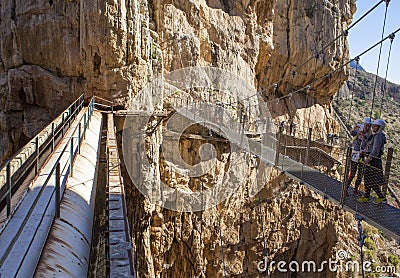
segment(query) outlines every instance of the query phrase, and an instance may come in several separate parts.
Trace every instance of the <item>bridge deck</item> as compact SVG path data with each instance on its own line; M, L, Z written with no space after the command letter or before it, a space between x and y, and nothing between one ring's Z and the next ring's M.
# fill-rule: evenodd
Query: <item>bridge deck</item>
M344 205L344 209L354 214L357 214L363 217L366 222L376 227L397 240L400 240L400 210L388 204L384 203L377 205L371 202L367 203L359 203L356 198L349 189L349 193ZM340 202L343 183L314 169L304 165L287 157L281 156L279 160L279 167L287 174L324 196L338 205Z
M128 221L123 182L121 173L117 142L115 132L113 114L108 114L107 127L107 146L108 168L108 183L107 190L108 206L107 210L108 220L108 244L109 248L108 263L108 271L110 277L135 277L132 249L132 245Z

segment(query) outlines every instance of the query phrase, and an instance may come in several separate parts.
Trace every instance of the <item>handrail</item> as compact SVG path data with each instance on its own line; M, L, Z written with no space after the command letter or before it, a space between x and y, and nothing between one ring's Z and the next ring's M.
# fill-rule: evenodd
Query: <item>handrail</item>
M0 196L0 202L3 202L7 197L7 217L10 217L11 213L11 202L13 186L12 182L12 178L22 167L26 170L20 174L23 176L29 168L30 169L35 163L35 179L38 171L40 160L40 156L46 151L50 144L52 144L52 152L54 149L54 144L55 140L60 133L60 132L64 133L64 130L67 123L71 124L71 121L83 107L84 99L84 94L83 94L58 116L51 124L51 134L42 135L48 129L50 125L49 125L33 138L29 143L19 150L17 154L10 158L0 170L0 173L5 172L3 177L5 178L4 182L0 184L0 190L7 186L7 188L2 196ZM11 174L11 165L25 149L30 149L32 144L36 144L35 150L16 168L15 168ZM55 124L60 117L62 118L61 122L55 127ZM63 117L67 112L67 118Z
M99 99L111 104L114 104L114 101L112 101L96 96L94 96L95 99Z
M109 104L112 104L110 105L105 105L100 103L96 103L95 101L95 105L103 106L104 107L111 108L111 113L114 113L114 101L112 101L96 96L92 96L96 99L94 100L98 99L103 101Z
M0 168L0 172L4 170L8 164L18 156L23 149L29 148L28 145L35 144L36 137L37 138L41 137L40 133L47 129L50 125L48 125L28 143L26 145L19 149L17 153L12 157L7 160ZM69 120L72 115L68 113L72 112L69 110L79 101L81 101L80 106L81 107L82 107L84 99L83 98L84 94L83 93L80 97L64 110L51 124L55 122L59 117L67 113L68 117L69 118L64 118L64 122L60 123L62 124L57 125L56 129L63 125L65 126L66 122ZM75 113L77 109L75 109L74 112Z
M78 147L85 134L86 130L89 126L94 106L94 98L92 98L88 107L87 118L86 122L86 111L85 113L73 130L64 147L61 151L58 157L50 171L47 177L33 203L25 217L24 222L29 218L32 213L34 208L44 189L48 183L51 177L53 177L54 171L56 171L56 181L54 189L51 193L51 197L46 205L46 210L49 205L51 201L53 194L56 193L55 203L55 207L56 217L59 217L60 207L60 193L60 187L65 183L60 181L61 177L60 172L60 162L66 150L70 147L71 149L70 160L69 162L70 168L67 170L65 178L68 175L72 176L72 165L78 152L79 152L79 146L75 152L73 146L73 140L77 138L73 136L79 128L80 131L82 121L84 119L83 132L78 131ZM0 257L0 264L4 259L4 258L9 252L9 250L13 247L9 245L9 249L1 259ZM40 219L40 223L42 222L45 214L43 214ZM7 223L1 227L0 231L4 229L4 227L9 223L5 222ZM36 229L35 233L38 231ZM68 162L65 164L68 165ZM10 216L7 217L10 218Z
M76 116L77 112L82 108L83 102L73 111L69 114L67 118L64 118L62 122L55 127L52 131L51 135L42 141L41 145L38 146L39 152L35 155L40 157L46 149L51 143L55 143L53 141L65 127L66 124L70 122L72 118ZM0 171L4 171L4 170L12 161L17 159L18 155L20 155L22 150L29 149L28 145L37 144L36 142L40 142L40 140L43 136L42 137L40 133L32 139L33 140L21 149L13 158L9 159ZM36 149L12 174L13 176L21 166L26 166L23 168L28 168L32 166L33 163L39 161L34 161L28 162L28 165L26 165L26 161L28 161L36 151ZM4 183L0 185L0 189L6 184ZM64 112L60 115L62 115L68 112ZM52 125L55 124L53 120Z

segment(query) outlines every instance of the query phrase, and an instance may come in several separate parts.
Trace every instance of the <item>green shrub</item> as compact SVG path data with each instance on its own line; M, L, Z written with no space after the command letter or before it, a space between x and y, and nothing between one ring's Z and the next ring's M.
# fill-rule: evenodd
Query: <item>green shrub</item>
M364 261L369 260L367 261L372 261L374 258L374 252L370 250L365 250L363 254L364 256Z
M400 261L399 257L395 256L397 255L390 254L388 257L388 259L389 263L397 268L397 265L398 267Z
M374 251L376 250L376 246L372 239L368 237L367 237L364 242L365 247L370 250Z
M364 234L368 237L372 237L374 235L379 233L378 229L370 225L366 225L366 227L364 229Z

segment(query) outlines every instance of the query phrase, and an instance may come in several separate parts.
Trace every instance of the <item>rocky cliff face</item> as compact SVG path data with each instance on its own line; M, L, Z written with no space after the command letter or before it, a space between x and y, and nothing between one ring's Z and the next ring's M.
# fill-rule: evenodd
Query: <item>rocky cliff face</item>
M300 129L318 126L322 132L331 132L336 126L330 118L330 99L346 76L344 69L327 78L319 78L338 66L342 59L348 58L346 38L338 39L322 53L317 53L347 27L355 10L355 2L351 0L318 1L270 0L170 0L44 1L1 0L0 4L1 18L0 26L1 46L0 58L1 126L0 140L2 160L10 155L39 130L53 117L83 92L87 98L96 95L110 99L123 106L129 106L129 102L147 82L173 70L193 66L213 66L222 68L240 76L270 100L287 95L307 85L311 85L308 96L303 89L282 101L268 103L272 114L277 121L292 119L298 122ZM297 260L314 259L322 261L333 254L347 234L355 234L348 219L335 207L309 191L276 173L270 173L260 196L248 196L248 185L254 183L255 177L249 161L243 158L248 167L234 175L233 180L243 180L245 185L219 207L200 213L176 213L153 206L136 191L132 184L126 183L132 232L134 238L137 267L140 277L166 277L223 276L222 249L225 253L224 261L228 275L239 277L259 277L256 265L265 252L271 260ZM191 187L219 179L212 175L204 180L194 180L172 174L156 150L150 156L155 161L152 166L159 178L170 182L176 186ZM158 150L160 130L156 130L149 140L154 149ZM217 170L223 170L229 162L228 158L220 162ZM272 86L275 82L278 86L275 91ZM320 275L335 276L325 272ZM188 157L195 155L189 152Z
M48 0L30 1L3 0L0 4L1 21L0 26L1 48L0 56L1 128L1 161L8 157L84 91L86 97L97 95L111 99L124 106L148 81L161 75L163 70L167 72L184 67L209 65L223 68L239 75L272 98L282 95L311 82L315 76L321 76L337 66L342 59L347 57L346 39L340 39L329 47L317 60L304 65L293 80L286 78L279 83L278 90L274 93L271 89L271 84L290 74L294 67L304 62L340 33L348 24L356 6L352 0L340 0L316 3L312 1L275 1L271 0L255 1L222 1L218 0L200 1L123 0L98 2L86 1L70 1L64 2ZM274 105L270 108L277 116L296 117L301 123L301 115L296 115L293 109L315 106L321 113L325 108L315 103L327 104L325 97L333 95L335 86L346 77L340 71L329 80L320 80L311 85L316 98L305 101L304 95L294 96L293 101ZM331 126L331 122L320 122L322 126Z

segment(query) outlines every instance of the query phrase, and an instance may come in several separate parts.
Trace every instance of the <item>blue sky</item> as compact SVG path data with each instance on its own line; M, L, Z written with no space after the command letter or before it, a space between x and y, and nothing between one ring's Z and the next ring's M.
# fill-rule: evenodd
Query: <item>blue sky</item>
M386 5L385 3L381 3L377 8L349 31L350 58L353 58L377 42L381 40L384 16ZM393 42L391 55L388 74L388 80L389 80L400 85L400 32L398 32ZM384 36L385 37L399 28L400 28L400 0L391 0L388 7L388 11ZM364 68L367 71L375 74L377 69L379 50L379 44L377 47L361 57L360 63ZM380 1L378 0L357 0L357 11L353 19L354 22ZM388 54L390 42L387 39L383 44L379 71L379 75L383 77L385 76Z

